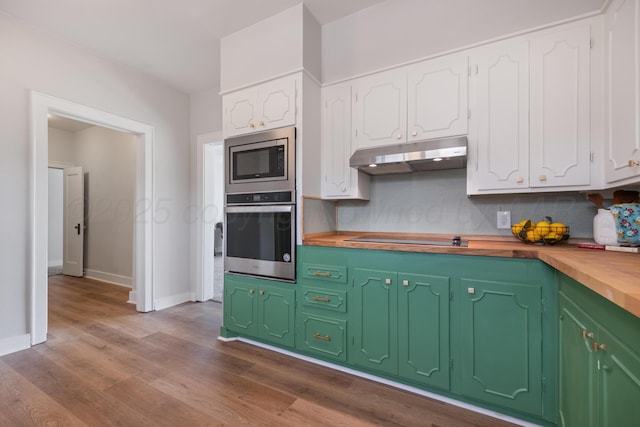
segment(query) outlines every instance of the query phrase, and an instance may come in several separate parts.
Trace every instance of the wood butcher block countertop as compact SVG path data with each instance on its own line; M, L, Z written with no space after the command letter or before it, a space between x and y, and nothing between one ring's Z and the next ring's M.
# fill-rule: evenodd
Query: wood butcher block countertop
M577 248L578 241L571 240L553 246L531 245L522 243L509 236L497 236L461 235L462 240L468 242L468 247L436 246L418 244L396 243L355 242L347 240L358 237L394 239L439 240L450 242L453 235L395 233L338 232L304 235L303 245L416 252L484 256L539 259L577 281L636 316L640 318L640 254Z

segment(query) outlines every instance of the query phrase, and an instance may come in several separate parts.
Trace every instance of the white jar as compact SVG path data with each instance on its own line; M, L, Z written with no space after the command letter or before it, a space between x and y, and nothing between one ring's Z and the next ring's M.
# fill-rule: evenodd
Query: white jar
M593 226L593 231L594 239L597 244L608 245L618 245L617 239L616 224L612 214L608 209L598 209L598 214L594 217Z

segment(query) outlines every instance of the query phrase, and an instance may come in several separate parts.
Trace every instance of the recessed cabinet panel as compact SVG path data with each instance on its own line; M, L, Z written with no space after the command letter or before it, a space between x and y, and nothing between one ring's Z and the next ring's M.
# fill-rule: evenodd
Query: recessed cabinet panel
M359 366L392 374L396 374L398 370L397 347L398 339L397 332L397 274L393 272L362 269L354 269L353 303L352 320L354 337L352 357L355 364Z
M225 303L224 318L224 323L227 328L236 332L252 335L256 335L258 330L256 318L257 302L257 296L256 289L250 285L232 281L225 280L225 294L224 299Z
M388 145L406 141L407 93L407 79L406 70L401 69L380 73L354 81L353 104L356 148Z
M542 340L541 289L539 285L530 285L461 279L462 289L467 290L466 295L462 299L462 341L461 364L463 393L471 397L537 415L542 415Z
M303 289L303 304L312 307L345 313L347 310L346 292L337 290L307 289Z
M342 361L346 361L347 356L346 349L346 338L347 334L346 325L346 321L308 314L302 314L302 325L301 329L303 333L301 340L305 350L319 355L325 357Z
M224 95L223 100L223 106L225 123L224 124L225 136L232 136L255 131L255 123L257 119L257 90L252 89L250 90L244 90Z
M399 273L398 278L399 282L398 311L399 374L412 380L449 390L450 377L449 370L449 310L450 300L449 277L440 277Z
M258 336L263 339L280 343L291 347L294 343L294 326L295 304L295 295L293 290L274 288L267 288L263 286L259 291L258 312L258 317L259 329Z
M640 58L640 41L637 34L640 29L640 6L637 0L616 0L610 6L605 17L606 23L606 61L608 65L605 70L607 92L606 105L607 123L606 148L606 182L611 183L629 178L640 177L640 134L638 130L639 116L638 102L640 98L640 71L638 62Z
M467 133L468 87L468 59L466 55L461 55L439 60L432 60L410 66L408 70L408 116L407 137L408 141L425 139L456 135L462 135Z
M477 142L473 146L473 155L477 160L477 167L469 169L469 187L477 186L477 190L518 189L527 189L529 185L529 122L528 118L529 106L529 54L527 41L514 45L502 45L498 47L479 51L476 83L477 97L477 133L474 137L470 135L471 141Z
M531 187L576 186L590 184L590 34L589 25L579 25L543 36L531 38L531 135L530 147Z

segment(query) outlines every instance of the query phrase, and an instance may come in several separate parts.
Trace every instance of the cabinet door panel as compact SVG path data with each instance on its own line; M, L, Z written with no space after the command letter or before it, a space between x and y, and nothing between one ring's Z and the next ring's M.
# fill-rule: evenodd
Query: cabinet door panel
M463 55L428 61L409 67L408 78L408 141L465 134L467 133L468 87L468 57Z
M640 57L640 41L637 36L640 25L640 6L637 0L616 0L611 5L606 14L607 62L606 74L607 96L606 102L607 108L607 148L606 179L609 183L632 177L640 177L640 166L629 167L629 160L640 161L640 133L637 126L640 114L637 103L640 96L640 72L638 68Z
M477 167L468 171L472 179L471 185L477 185L477 190L526 189L529 185L529 57L528 44L524 42L516 45L507 45L479 51L478 56L477 83L477 119L477 136L470 135L470 156L476 157Z
M287 126L295 125L295 108L296 102L295 79L291 78L286 78L263 84L259 88L259 99L262 118L257 124L257 130L263 130Z
M245 284L240 281L233 280L225 277L224 298L224 324L230 330L252 336L256 335L258 330L256 319L257 312L256 297L257 290L250 285Z
M397 276L395 272L380 271L355 268L354 273L354 281L352 313L354 335L352 356L355 364L372 369L394 374L398 372L397 355Z
M302 318L301 331L301 344L305 350L315 353L325 357L342 361L346 361L346 321L313 315L303 314Z
M467 295L462 298L462 353L461 368L463 393L469 396L532 414L540 415L542 411L542 347L541 290L540 286L461 279L461 283Z
M601 330L598 334L598 341L607 345L606 350L598 353L601 357L600 368L601 385L600 390L600 414L602 426L626 426L637 425L640 421L640 358L615 338L611 335Z
M591 332L595 333L595 326L590 319L561 293L560 298L560 324L559 347L560 360L559 383L559 424L566 427L577 426L594 426L597 420L595 406L586 402L594 402L596 386L595 381L595 357L590 345L590 340L585 335Z
M258 316L259 326L258 336L263 339L275 342L283 345L294 346L294 327L295 305L295 294L294 290L275 288L261 287L258 305Z
M406 141L407 93L406 70L393 70L357 80L354 84L354 113L355 139L357 148L388 145Z
M530 147L531 187L590 185L590 73L590 32L589 25L580 25L544 36L531 39L531 135Z
M421 275L399 274L398 278L399 284L398 310L399 374L406 378L445 389L449 388L450 377L449 372L449 303L450 297L449 278Z
M255 123L258 112L257 111L258 106L257 89L251 88L224 95L223 100L224 128L225 137L238 135L255 131Z

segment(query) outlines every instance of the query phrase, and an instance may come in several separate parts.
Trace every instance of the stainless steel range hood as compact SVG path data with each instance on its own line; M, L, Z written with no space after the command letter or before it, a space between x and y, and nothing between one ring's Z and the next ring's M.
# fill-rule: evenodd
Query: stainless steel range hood
M466 168L467 140L466 136L427 140L380 147L357 149L350 159L350 166L371 175L393 174L436 170Z

